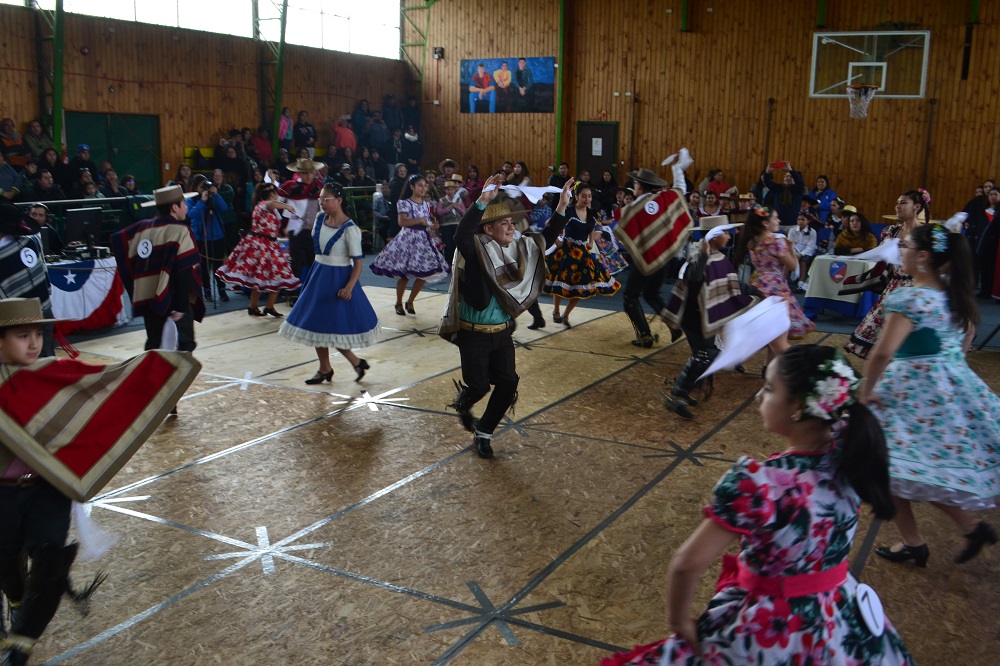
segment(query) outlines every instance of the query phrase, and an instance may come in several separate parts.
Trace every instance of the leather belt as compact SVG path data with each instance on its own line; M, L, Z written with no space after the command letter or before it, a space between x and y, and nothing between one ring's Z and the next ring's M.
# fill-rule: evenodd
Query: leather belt
M265 239L271 241L276 242L277 238L273 236L263 234L256 232L250 231L252 232L248 232L248 235Z
M29 473L16 478L0 479L0 486L15 487L34 485L40 477L37 474Z
M513 327L513 320L509 320L501 324L474 324L460 319L459 323L460 329L474 332L491 334L505 332Z

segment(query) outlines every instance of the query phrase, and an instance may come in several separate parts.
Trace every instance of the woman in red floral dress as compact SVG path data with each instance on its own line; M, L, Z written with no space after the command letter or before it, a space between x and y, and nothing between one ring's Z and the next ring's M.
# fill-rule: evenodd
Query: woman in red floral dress
M274 309L279 291L298 289L300 282L291 271L288 259L277 242L281 219L275 211L284 210L295 213L295 209L289 204L279 201L276 187L269 183L261 183L256 187L252 201L252 228L238 243L222 267L215 272L226 283L233 283L252 289L248 311L249 316L262 316L269 315L279 318L284 317ZM258 308L261 292L269 294L263 312Z

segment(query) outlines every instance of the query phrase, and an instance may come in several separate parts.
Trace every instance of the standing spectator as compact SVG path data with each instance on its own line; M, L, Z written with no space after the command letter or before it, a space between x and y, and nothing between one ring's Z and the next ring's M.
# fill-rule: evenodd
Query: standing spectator
M773 166L769 163L761 177L762 184L767 188L772 210L777 211L781 226L794 226L801 207L802 196L806 193L802 175L793 169L787 161L782 164L785 171L782 184L777 183L772 179ZM765 206L769 202L765 200Z
M814 207L820 220L825 223L831 211L831 203L837 199L837 193L829 188L829 181L828 177L824 175L817 176L816 187L808 192L809 195L818 201L818 204Z
M143 207L156 206L158 215L155 219L141 220L112 236L111 243L123 282L132 300L134 315L143 317L147 337L145 350L161 348L163 327L167 319L172 319L177 327L179 351L193 351L196 347L193 322L202 320L205 310L201 289L199 253L190 229L184 222L187 216L186 198L198 195L183 192L179 186L171 185L154 191L152 201L143 203Z
M292 148L293 133L294 125L291 114L291 108L286 106L282 108L281 116L279 120L279 147L289 153Z
M388 155L388 150L393 135L382 118L380 111L374 111L367 132L367 144L374 149L378 149L384 155Z
M978 278L981 283L977 293L980 298L991 298L995 280L998 249L1000 245L1000 219L997 215L1000 210L1000 190L995 188L988 191L987 198L987 206L977 215L978 221L974 222L977 243L973 250L975 254L975 264L978 269ZM977 286L974 275L973 288Z
M66 174L67 178L71 179L69 183L62 183L64 189L73 189L73 185L80 177L80 173L83 168L91 172L92 181L96 183L98 179L99 171L97 166L94 162L90 160L90 146L82 143L77 146L77 155L69 162Z
M28 150L32 158L36 160L42 156L46 149L55 149L54 143L48 135L44 133L41 123L37 120L33 120L29 123L27 132L23 138L23 143Z
M702 191L712 192L720 197L732 188L729 183L725 181L723 169L714 169L709 172L708 177L708 181Z
M386 196L384 192L384 187L381 183L377 183L375 191L372 198L373 230L375 238L373 245L375 251L380 251L387 241L390 226L389 213Z
M557 172L553 174L549 177L548 184L550 186L562 188L569 179L570 177L570 168L568 162L560 162L557 169Z
M318 136L315 127L309 121L308 112L303 110L298 113L298 117L293 130L295 148L298 149L306 148L309 153L309 157L313 158L315 154L315 147Z
M349 115L345 115L340 117L333 127L334 143L335 148L339 151L343 151L349 147L352 153L357 151L357 137L352 129Z
M388 183L390 177L389 170L389 164L382 158L380 149L376 146L370 147L371 163L371 175L377 182Z
M14 120L10 118L5 118L0 121L0 149L9 164L17 168L22 168L29 162L31 157L29 149L23 143L19 135L16 131L16 126Z
M417 98L411 95L407 97L406 106L402 108L403 122L404 127L412 125L418 132L420 128L421 112Z
M443 184L444 196L437 202L436 213L439 224L439 235L444 244L444 257L451 264L455 248L455 235L459 222L466 211L466 207L458 193L458 189L462 186L462 182L450 176Z
M211 276L225 258L225 232L221 216L228 208L225 202L219 194L216 185L200 173L195 177L195 188L199 195L188 212L191 223L191 230L201 255L201 275L205 299L212 299ZM229 298L221 278L216 277L220 300L227 302Z
M62 189L55 183L51 172L47 169L42 168L39 172L38 177L35 182L35 186L31 194L32 201L55 201L64 200L68 198Z
M353 129L358 140L363 145L373 145L369 138L369 133L372 121L372 114L369 107L369 103L367 99L361 99L350 117Z
M397 102L394 94L390 93L384 97L381 112L381 116L390 132L398 129L402 130L404 126L404 122L402 112Z
M477 201L484 187L484 183L480 176L478 166L473 164L469 166L463 186L467 191L467 200L471 202Z
M272 161L273 157L272 147L270 133L266 126L261 125L258 130L258 134L249 140L254 149L259 164L268 164Z
M226 204L226 209L221 211L221 215L226 243L225 250L234 249L240 238L235 203L237 197L234 188L226 181L222 169L214 169L211 179L217 190L219 195ZM248 189L253 189L253 184Z
M102 194L106 197L110 198L117 197L125 197L129 195L120 184L117 173L112 169L105 172L105 181L104 185L101 189Z
M616 192L619 187L611 170L603 170L601 179L594 189L596 194L593 208L604 213L604 217L610 217L613 204L616 202Z
M404 161L403 152L403 143L404 143L402 130L397 128L392 131L392 136L389 143L386 158L389 163L396 164Z
M420 172L420 164L423 154L423 145L419 138L416 129L412 126L408 126L404 135L403 148L402 153L403 160L407 165L408 172L412 174Z
M518 67L514 74L514 85L516 89L515 99L518 102L516 106L520 112L532 112L534 109L534 92L533 88L534 84L532 71L527 66L526 59L522 57L518 59Z

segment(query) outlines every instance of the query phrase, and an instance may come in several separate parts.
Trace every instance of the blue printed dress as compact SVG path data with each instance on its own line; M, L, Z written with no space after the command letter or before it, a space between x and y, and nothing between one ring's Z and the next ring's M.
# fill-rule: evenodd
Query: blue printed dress
M338 292L349 282L353 269L353 260L363 258L361 230L349 219L338 228L326 225L326 214L319 214L313 228L315 259L308 272L300 295L291 311L279 328L278 334L295 342L313 347L331 347L341 349L353 349L373 345L380 335L380 328L376 314L359 283L355 283L349 300L340 299Z
M871 634L861 617L856 599L857 582L848 572L843 583L829 591L800 596L784 597L752 593L742 587L726 566L734 561L723 558L723 578L697 625L703 656L695 656L689 643L678 635L606 659L603 664L683 664L688 666L781 665L801 664L856 666L875 664L890 666L913 663L900 637L887 618L882 635ZM836 449L816 452L786 452L761 462L744 456L717 484L705 515L725 529L741 535L739 565L758 576L781 577L820 573L845 566L856 530L861 501L854 489L837 473Z
M373 273L398 279L425 279L428 283L440 280L450 275L451 267L435 243L435 238L428 227L421 225L401 228L399 232L383 249L370 266ZM410 199L398 201L397 208L399 213L404 213L411 219L430 218L430 203L426 201L418 203Z
M904 287L892 292L885 300L885 313L899 313L913 321L913 330L899 349L874 390L882 405L874 411L883 426L890 455L891 489L894 495L911 500L932 501L973 511L1000 505L1000 399L968 366L963 351L964 333L952 325L946 292L920 287Z

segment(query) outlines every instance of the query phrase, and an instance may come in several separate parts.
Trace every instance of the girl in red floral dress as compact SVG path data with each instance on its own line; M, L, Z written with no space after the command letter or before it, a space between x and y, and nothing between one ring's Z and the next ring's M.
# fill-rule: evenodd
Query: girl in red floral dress
M295 209L289 204L279 201L276 187L269 183L261 183L255 188L252 202L252 228L238 243L224 264L215 272L224 282L237 284L252 289L248 311L249 316L262 316L269 315L279 318L284 317L274 309L279 291L297 289L301 283L292 272L287 258L277 241L281 220L275 210L286 210L294 213ZM261 293L268 293L265 309L261 312L258 307Z
M868 603L862 608L858 583L848 570L848 555L857 527L861 501L870 503L877 518L890 519L895 511L889 488L889 462L885 440L875 416L853 396L861 381L835 348L813 345L791 347L767 367L765 384L758 395L764 429L787 438L787 449L761 462L744 456L719 481L705 510L705 519L678 551L670 565L668 603L670 638L604 659L603 665L673 664L718 666L738 664L771 665L809 664L855 666L912 664L912 660L895 628L884 615L863 612L875 605L874 591L866 590ZM725 555L715 595L699 618L691 618L691 605L701 577L717 556L739 539L739 555Z

